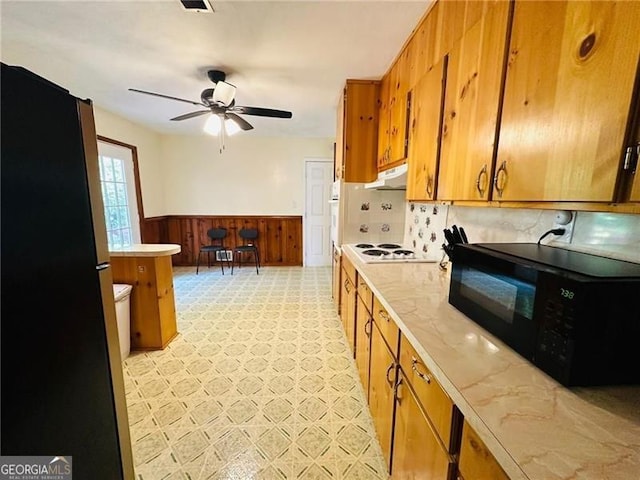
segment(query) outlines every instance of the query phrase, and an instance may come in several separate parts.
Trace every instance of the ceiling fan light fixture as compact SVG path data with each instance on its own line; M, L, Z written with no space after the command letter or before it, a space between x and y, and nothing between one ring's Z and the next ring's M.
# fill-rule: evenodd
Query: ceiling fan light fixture
M233 100L235 96L236 91L236 87L230 84L223 81L218 81L213 92L213 102L226 106L229 106Z
M218 114L212 114L207 120L203 128L205 132L211 135L216 136L220 134L222 127L222 120Z
M243 129L241 129L241 128L233 119L227 118L224 123L225 127L225 131L228 136L230 136L234 135Z

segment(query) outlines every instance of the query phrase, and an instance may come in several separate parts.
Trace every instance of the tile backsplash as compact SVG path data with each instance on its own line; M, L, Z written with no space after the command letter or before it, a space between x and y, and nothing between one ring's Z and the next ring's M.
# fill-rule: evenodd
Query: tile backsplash
M406 209L405 230L404 235L403 244L407 246L412 246L417 256L439 261L442 257L442 251L441 246L444 242L443 230L446 226L447 218L448 206L443 205L407 202Z
M364 189L362 184L350 183L345 183L343 195L345 202L345 213L343 237L344 244L364 242L373 243L391 242L396 243L402 241L405 218L404 205L405 207L405 191L383 190L374 190Z
M537 242L541 235L554 226L556 210L549 210L445 206L439 206L446 219L443 226L441 216L434 222L436 217L428 214L437 205L432 203L418 203L408 202L406 210L405 242L411 243L415 240L419 249L428 231L429 239L433 229L437 240L430 245L439 250L442 243L442 229L455 224L464 228L471 243L494 242ZM572 240L570 244L555 242L551 236L546 238L542 243L640 263L640 215L587 212L573 212L576 216ZM430 218L430 225L426 225L426 217Z

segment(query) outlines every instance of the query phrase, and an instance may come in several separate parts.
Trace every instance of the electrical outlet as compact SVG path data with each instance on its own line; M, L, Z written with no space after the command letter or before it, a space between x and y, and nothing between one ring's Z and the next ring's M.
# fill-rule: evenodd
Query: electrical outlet
M557 212L554 219L554 223L553 228L565 228L565 233L561 236L553 236L552 243L571 243L575 221L577 214L576 212L562 210Z

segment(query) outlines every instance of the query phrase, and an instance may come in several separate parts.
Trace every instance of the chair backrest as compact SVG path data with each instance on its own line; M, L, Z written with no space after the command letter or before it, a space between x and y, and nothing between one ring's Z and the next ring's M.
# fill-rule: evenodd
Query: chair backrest
M227 235L227 229L223 228L212 228L207 231L207 235L208 235L212 242L212 244L218 242L216 243L222 244L222 239L224 239Z
M258 230L256 229L251 228L247 229L243 228L244 229L239 230L238 235L243 239L245 244L248 245L252 245L254 240L257 239L258 235Z

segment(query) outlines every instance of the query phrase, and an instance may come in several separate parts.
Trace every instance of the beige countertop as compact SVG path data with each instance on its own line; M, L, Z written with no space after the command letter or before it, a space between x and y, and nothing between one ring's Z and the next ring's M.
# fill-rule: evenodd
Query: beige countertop
M181 249L181 246L177 244L135 244L128 246L109 250L110 256L117 257L149 257L168 256L180 253Z
M432 263L363 264L348 246L343 246L342 254L347 255L445 390L483 440L512 480L588 479L593 480L638 478L640 470L640 386L618 387L566 388L556 382L448 303L449 276Z

